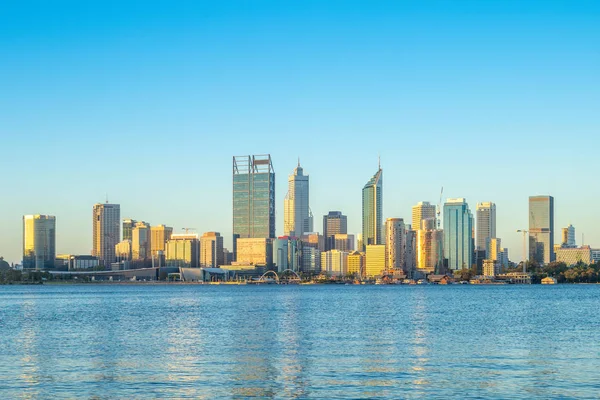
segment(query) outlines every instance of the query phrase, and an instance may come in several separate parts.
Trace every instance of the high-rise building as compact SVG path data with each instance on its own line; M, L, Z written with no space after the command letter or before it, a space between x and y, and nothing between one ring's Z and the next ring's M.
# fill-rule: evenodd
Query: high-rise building
M325 249L326 251L330 250L334 248L334 235L339 234L347 234L347 216L343 215L341 211L329 211L328 215L323 216L323 235L325 242Z
M151 247L151 252L152 256L156 256L161 252L164 254L166 250L166 243L170 238L173 232L173 228L163 225L151 226L151 237L150 241Z
M500 262L502 258L502 254L501 239L499 238L493 238L488 241L488 244L486 252L487 256L486 258L492 260Z
M200 239L200 266L204 268L217 268L225 264L223 246L223 238L219 232L205 232Z
M116 259L117 262L124 261L131 261L132 259L132 244L131 240L127 239L125 239L118 243L115 247L115 252L117 260Z
M237 238L275 238L275 174L270 155L255 155L253 156L239 156L233 157L233 247L234 259L237 255Z
M188 267L195 268L199 267L199 261L200 245L198 235L186 233L184 234L172 234L166 245L166 262L167 266Z
M313 218L309 206L309 176L303 174L303 170L298 160L298 165L294 170L293 174L288 177L288 192L285 197L284 202L284 234L287 236L300 237L305 233L313 232Z
M333 244L332 249L336 249L338 250L350 252L355 250L355 239L353 234L334 234L333 237Z
M576 247L575 229L571 223L568 227L562 228L562 241L561 246L569 248Z
M404 271L407 276L412 276L417 266L417 231L412 229L411 225L407 225L405 235L405 264Z
M386 270L393 272L394 271L401 270L405 272L406 264L406 227L402 218L387 218L385 225Z
M348 274L348 252L333 249L322 253L321 254L321 272L329 276L336 277L342 276Z
M369 277L373 277L381 275L385 270L386 264L386 245L366 245L365 275Z
M529 248L530 254L530 259L542 264L546 264L555 260L554 245L554 198L551 196L531 196L529 199L529 228L530 244Z
M128 218L124 219L123 218L122 225L123 240L132 240L132 232L134 227L137 222L136 220Z
M302 272L312 274L317 274L321 272L321 251L315 247L311 247L303 246L302 251Z
M56 218L53 216L36 214L38 215L27 215L23 216L23 269L41 269L54 268L56 255Z
M442 271L444 257L443 252L443 231L436 228L436 222L435 218L428 218L421 221L421 229L418 230L417 235L417 271L426 274Z
M115 247L120 241L120 204L98 203L93 206L93 244L92 255L98 257L100 262L106 269L110 269L112 263L116 260Z
M363 246L374 245L379 245L384 243L384 227L382 222L383 208L383 198L382 191L383 187L382 176L382 170L380 166L378 170L362 189L362 234Z
M496 238L496 205L492 202L484 202L476 204L476 250L487 250L490 239ZM488 259L490 254L485 254Z
M448 262L448 268L454 271L464 269L471 269L473 262L473 242L472 237L473 219L467 203L464 198L456 198L454 199L448 199L444 206L444 255Z
M302 236L303 246L304 248L308 247L312 247L317 249L321 252L325 251L325 243L324 236L319 234L320 233L309 233Z
M149 224L145 222L141 221L136 223L132 231L132 256L133 260L146 260L151 258L151 228Z
M302 257L303 249L301 240L295 237L283 236L273 240L273 262L276 266L278 272L282 272L288 269L295 271L299 271L302 265Z
M413 229L417 230L421 229L422 221L426 219L433 219L435 225L436 211L436 206L432 205L428 202L420 202L412 208L412 225Z

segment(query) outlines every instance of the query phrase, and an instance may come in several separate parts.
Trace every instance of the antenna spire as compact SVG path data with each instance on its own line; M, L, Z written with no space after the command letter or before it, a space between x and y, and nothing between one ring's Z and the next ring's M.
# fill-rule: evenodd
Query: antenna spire
M300 157L298 157L298 167L300 167Z
M378 156L378 169L381 170L381 158L379 153Z

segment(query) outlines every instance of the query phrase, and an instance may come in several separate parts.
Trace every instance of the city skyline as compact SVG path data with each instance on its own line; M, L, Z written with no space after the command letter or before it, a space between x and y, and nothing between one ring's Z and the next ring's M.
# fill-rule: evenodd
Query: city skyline
M2 192L0 203L0 254L12 263L21 260L21 216L40 213L57 216L57 250L90 255L89 205L108 199L122 205L122 216L173 226L176 232L190 225L201 231L220 231L227 247L231 245L231 182L229 161L232 155L271 153L280 178L293 169L299 156L311 176L311 208L316 217L338 209L348 216L349 232L360 233L361 205L355 194L370 177L379 153L385 170L384 217L402 217L408 224L411 207L422 200L438 205L440 187L445 187L445 197L468 197L472 208L480 201L494 201L498 206L498 235L516 260L523 239L515 230L528 228L527 197L546 193L556 198L555 227L576 225L579 244L600 244L600 216L586 214L587 203L600 196L600 188L588 184L582 197L581 185L595 180L599 98L598 3L574 1L570 2L449 2L432 7L424 2L390 2L380 7L355 2L312 4L250 4L242 10L223 3L161 6L151 3L142 9L126 2L120 4L118 22L109 8L92 13L82 5L59 9L43 2L34 7L14 2L0 17L0 44L5 51L0 76L5 77L0 109ZM278 236L282 231L285 181L279 178L276 190ZM145 163L142 174L124 154L141 154L160 163ZM543 156L531 157L543 141ZM576 153L578 162L561 162Z

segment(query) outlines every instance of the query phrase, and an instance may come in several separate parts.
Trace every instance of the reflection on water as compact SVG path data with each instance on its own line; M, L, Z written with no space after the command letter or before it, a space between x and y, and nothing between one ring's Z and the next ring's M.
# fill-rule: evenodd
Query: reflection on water
M598 387L597 358L600 348L600 324L593 318L600 304L600 287L590 286L419 287L373 286L250 286L246 287L196 286L84 285L80 286L0 287L0 347L4 353L0 361L0 398L251 398L429 398L436 397L511 398L596 397Z

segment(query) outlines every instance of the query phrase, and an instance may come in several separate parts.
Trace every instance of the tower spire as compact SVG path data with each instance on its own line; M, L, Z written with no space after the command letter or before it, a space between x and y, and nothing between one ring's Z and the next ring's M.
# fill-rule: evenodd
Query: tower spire
M300 157L298 157L298 165L296 166L300 167Z
M378 156L378 169L381 170L381 158L379 153Z

